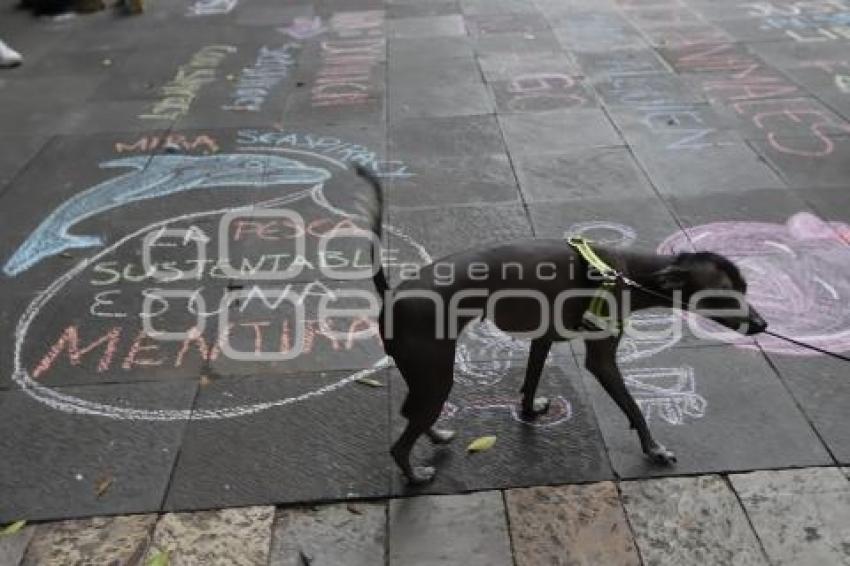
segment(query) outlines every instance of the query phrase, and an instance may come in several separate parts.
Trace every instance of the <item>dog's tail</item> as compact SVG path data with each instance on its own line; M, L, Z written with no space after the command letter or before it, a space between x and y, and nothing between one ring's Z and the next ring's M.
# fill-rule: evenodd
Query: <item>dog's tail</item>
M366 201L361 200L357 207L366 215L379 242L382 240L382 224L384 204L383 195L383 188L377 176L371 171L359 164L355 164L354 168L357 175L366 180L373 189L373 198ZM377 264L373 278L374 286L382 300L389 287L381 259L375 257L375 247L372 245L372 259L373 265Z

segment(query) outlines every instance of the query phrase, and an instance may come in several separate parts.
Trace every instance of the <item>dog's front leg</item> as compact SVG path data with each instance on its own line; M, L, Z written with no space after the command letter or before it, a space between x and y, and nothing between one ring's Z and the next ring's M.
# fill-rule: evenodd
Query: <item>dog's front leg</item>
M638 405L627 388L616 362L616 354L619 338L605 338L594 340L585 340L586 350L586 357L585 366L594 376L627 417L632 428L637 431L644 453L656 463L669 465L676 461L675 455L655 440Z
M526 374L521 390L522 396L522 417L529 420L547 412L550 405L549 399L544 397L535 398L540 378L553 341L547 337L543 337L532 340Z

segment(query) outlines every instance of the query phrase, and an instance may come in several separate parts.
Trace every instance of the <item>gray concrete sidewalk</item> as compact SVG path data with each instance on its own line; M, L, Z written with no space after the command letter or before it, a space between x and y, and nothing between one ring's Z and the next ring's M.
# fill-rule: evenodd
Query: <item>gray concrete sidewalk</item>
M524 488L456 495L414 497L371 502L355 502L299 507L255 507L158 515L137 515L64 521L28 526L17 534L0 538L0 566L72 566L88 564L138 565L166 554L173 566L259 565L288 566L560 566L575 565L620 566L745 565L834 566L850 564L850 480L845 469L826 467L731 474Z

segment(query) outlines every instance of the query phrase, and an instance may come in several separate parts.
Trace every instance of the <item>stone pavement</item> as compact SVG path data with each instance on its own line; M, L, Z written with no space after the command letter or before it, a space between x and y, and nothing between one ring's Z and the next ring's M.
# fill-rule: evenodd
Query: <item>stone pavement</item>
M135 515L44 523L0 539L0 564L52 566L87 564L143 564L165 554L173 566L249 565L298 566L454 565L489 566L592 565L621 566L703 564L730 565L850 565L850 482L840 468L826 467L745 473L524 488L456 495L443 495L282 508L265 506L157 515Z
M87 524L45 523L3 542L3 552L20 554L30 541L26 560L48 561L70 528L83 556L124 552L138 560L150 548L197 547L194 560L232 551L251 563L313 555L336 551L308 541L351 529L337 546L371 558L387 539L389 561L427 564L433 552L488 553L531 565L549 544L581 554L577 562L692 560L837 564L848 555L840 497L812 495L844 490L835 467L850 465L850 383L844 363L770 338L699 341L692 335L625 340L619 356L629 385L660 440L679 454L676 468L649 466L620 413L582 368L581 344L566 344L551 355L540 389L555 401L549 415L534 423L521 422L515 405L529 345L484 323L472 325L458 349L455 388L441 418L461 432L457 443L444 448L417 447L417 459L438 463L436 482L417 491L404 487L388 457L404 387L363 318L317 319L320 301L373 288L331 272L362 265L369 252L361 242L338 237L322 249L323 235L351 225L355 198L367 189L349 171L355 161L375 171L387 184L386 252L395 281L403 264L421 264L453 251L521 237L581 234L617 247L648 251L716 250L736 260L749 278L749 295L774 330L832 351L850 351L850 8L848 0L224 0L148 0L145 14L131 19L106 12L72 18L34 20L5 2L0 13L0 37L26 57L22 68L0 72L0 431L0 522L75 519ZM281 289L296 301L225 303L234 292ZM652 330L679 317L662 310L635 317L634 325ZM471 529L472 508L490 527L443 543L421 541ZM229 534L206 549L196 531L218 524ZM493 450L466 455L469 440L497 435ZM273 506L343 501L311 513ZM283 286L262 278L271 271L293 271ZM591 534L607 529L621 541L610 548ZM248 522L266 527L260 538L238 531ZM344 501L388 500L350 512ZM171 340L153 339L151 328L175 334ZM475 496L393 500L469 492Z

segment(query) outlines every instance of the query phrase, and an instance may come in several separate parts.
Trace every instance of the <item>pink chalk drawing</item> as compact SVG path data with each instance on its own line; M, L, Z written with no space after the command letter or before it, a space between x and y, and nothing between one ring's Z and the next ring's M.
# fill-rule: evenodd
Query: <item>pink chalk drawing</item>
M748 299L767 319L773 331L830 351L850 351L850 225L842 222L825 221L810 212L797 212L784 223L730 221L712 223L689 228L683 233L670 236L658 246L659 253L670 254L686 251L693 245L696 249L721 253L733 259L740 267L748 281ZM768 352L792 355L819 355L812 351L770 336L758 336L758 343ZM721 333L720 337L743 347L753 347L751 343L733 339L729 334Z

